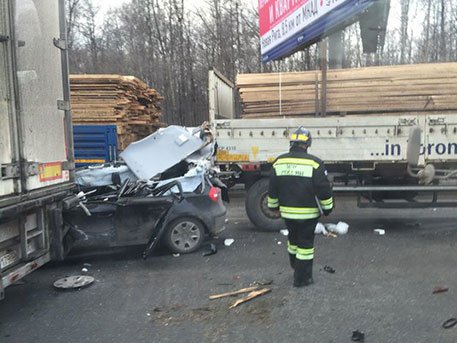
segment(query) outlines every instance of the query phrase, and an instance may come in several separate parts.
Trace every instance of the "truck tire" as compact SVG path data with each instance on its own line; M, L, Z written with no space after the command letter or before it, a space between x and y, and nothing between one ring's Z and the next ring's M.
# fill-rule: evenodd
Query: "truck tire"
M271 231L278 231L286 226L285 225L279 214L269 210L267 206L268 188L269 181L268 178L262 178L252 185L247 192L245 203L246 212L251 222L260 229Z

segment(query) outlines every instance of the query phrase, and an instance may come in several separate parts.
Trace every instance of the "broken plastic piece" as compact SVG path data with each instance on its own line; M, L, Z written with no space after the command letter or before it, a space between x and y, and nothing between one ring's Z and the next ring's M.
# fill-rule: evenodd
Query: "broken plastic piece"
M328 233L325 227L322 223L318 222L315 229L315 234L326 234Z
M449 329L455 326L456 324L457 326L457 318L451 318L447 320L442 324L442 328L447 329Z
M438 286L434 288L433 293L434 294L443 293L448 291L450 289L446 287L442 287Z
M82 275L78 275L76 276L72 276L60 279L54 282L54 287L61 289L70 289L86 287L94 282L94 278L90 276Z
M203 252L202 255L203 256L209 256L217 253L217 249L215 245L216 244L211 243L209 249L209 250Z
M281 232L280 233L285 236L288 236L289 232L287 229L283 229L279 231Z
M364 342L365 335L364 333L359 331L360 330L355 330L357 331L353 331L352 334L351 340L355 342Z
M82 268L82 272L88 272L88 269L86 268Z
M228 247L229 246L230 246L234 243L234 239L230 238L229 239L225 239L224 241L224 245Z
M335 273L335 269L330 266L326 265L324 267L324 271L325 271L332 274Z
M375 229L374 232L375 233L379 235L385 235L385 230L383 229Z
M181 255L179 253L175 253L174 252L173 257L178 257Z

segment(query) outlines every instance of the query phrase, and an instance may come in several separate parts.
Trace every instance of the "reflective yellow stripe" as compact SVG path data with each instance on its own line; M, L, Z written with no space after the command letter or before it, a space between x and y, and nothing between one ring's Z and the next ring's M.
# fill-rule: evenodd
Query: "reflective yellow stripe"
M319 213L319 209L317 208L312 208L298 207L294 207L280 206L280 208L281 212L294 213L298 214L302 214Z
M292 245L288 240L288 252L291 254L295 255L297 252L297 247L296 245Z
M333 198L328 198L330 199L324 199L320 200L321 205L328 205L333 203Z
M313 174L313 167L310 165L295 164L291 164L287 163L289 164L280 164L275 166L275 171L277 176L291 176L306 177L311 178Z
M268 195L267 202L267 206L270 208L277 208L279 205L279 200L276 198L270 198Z
M313 167L315 169L319 168L320 164L315 161L310 159L298 158L280 158L274 163L274 167L278 165L285 164L292 164L305 165L309 165Z
M320 202L322 209L327 210L329 210L333 208L333 198L329 198L329 199L320 200Z
M309 136L302 134L292 134L290 139L293 140L298 140L303 141L305 142L309 140Z
M314 257L314 248L307 249L297 248L296 254L296 258L300 260L312 260Z
M281 217L285 219L300 220L312 219L317 218L320 216L320 213L306 214L296 214L281 212Z

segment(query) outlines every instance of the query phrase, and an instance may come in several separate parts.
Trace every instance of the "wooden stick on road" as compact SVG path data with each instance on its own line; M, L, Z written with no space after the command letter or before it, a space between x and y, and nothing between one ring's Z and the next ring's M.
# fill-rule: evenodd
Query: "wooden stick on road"
M256 290L251 292L245 297L241 298L237 300L232 304L230 305L229 309L231 309L237 307L237 306L246 302L262 295L270 292L272 290L269 288L264 288L262 289Z
M260 287L256 286L251 286L253 287L249 287L241 289L236 291L228 292L220 294L214 295L209 296L209 299L214 300L212 299L217 299L225 297L232 296L240 294L254 291L258 289Z

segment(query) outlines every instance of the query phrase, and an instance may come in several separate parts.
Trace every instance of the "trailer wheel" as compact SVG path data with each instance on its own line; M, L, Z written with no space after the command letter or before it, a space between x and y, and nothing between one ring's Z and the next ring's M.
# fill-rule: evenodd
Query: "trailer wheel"
M267 206L268 188L269 181L268 178L262 178L255 183L249 188L246 196L245 205L247 214L251 222L259 228L262 229L272 231L277 231L285 227L283 220L280 218L279 213L271 211Z

